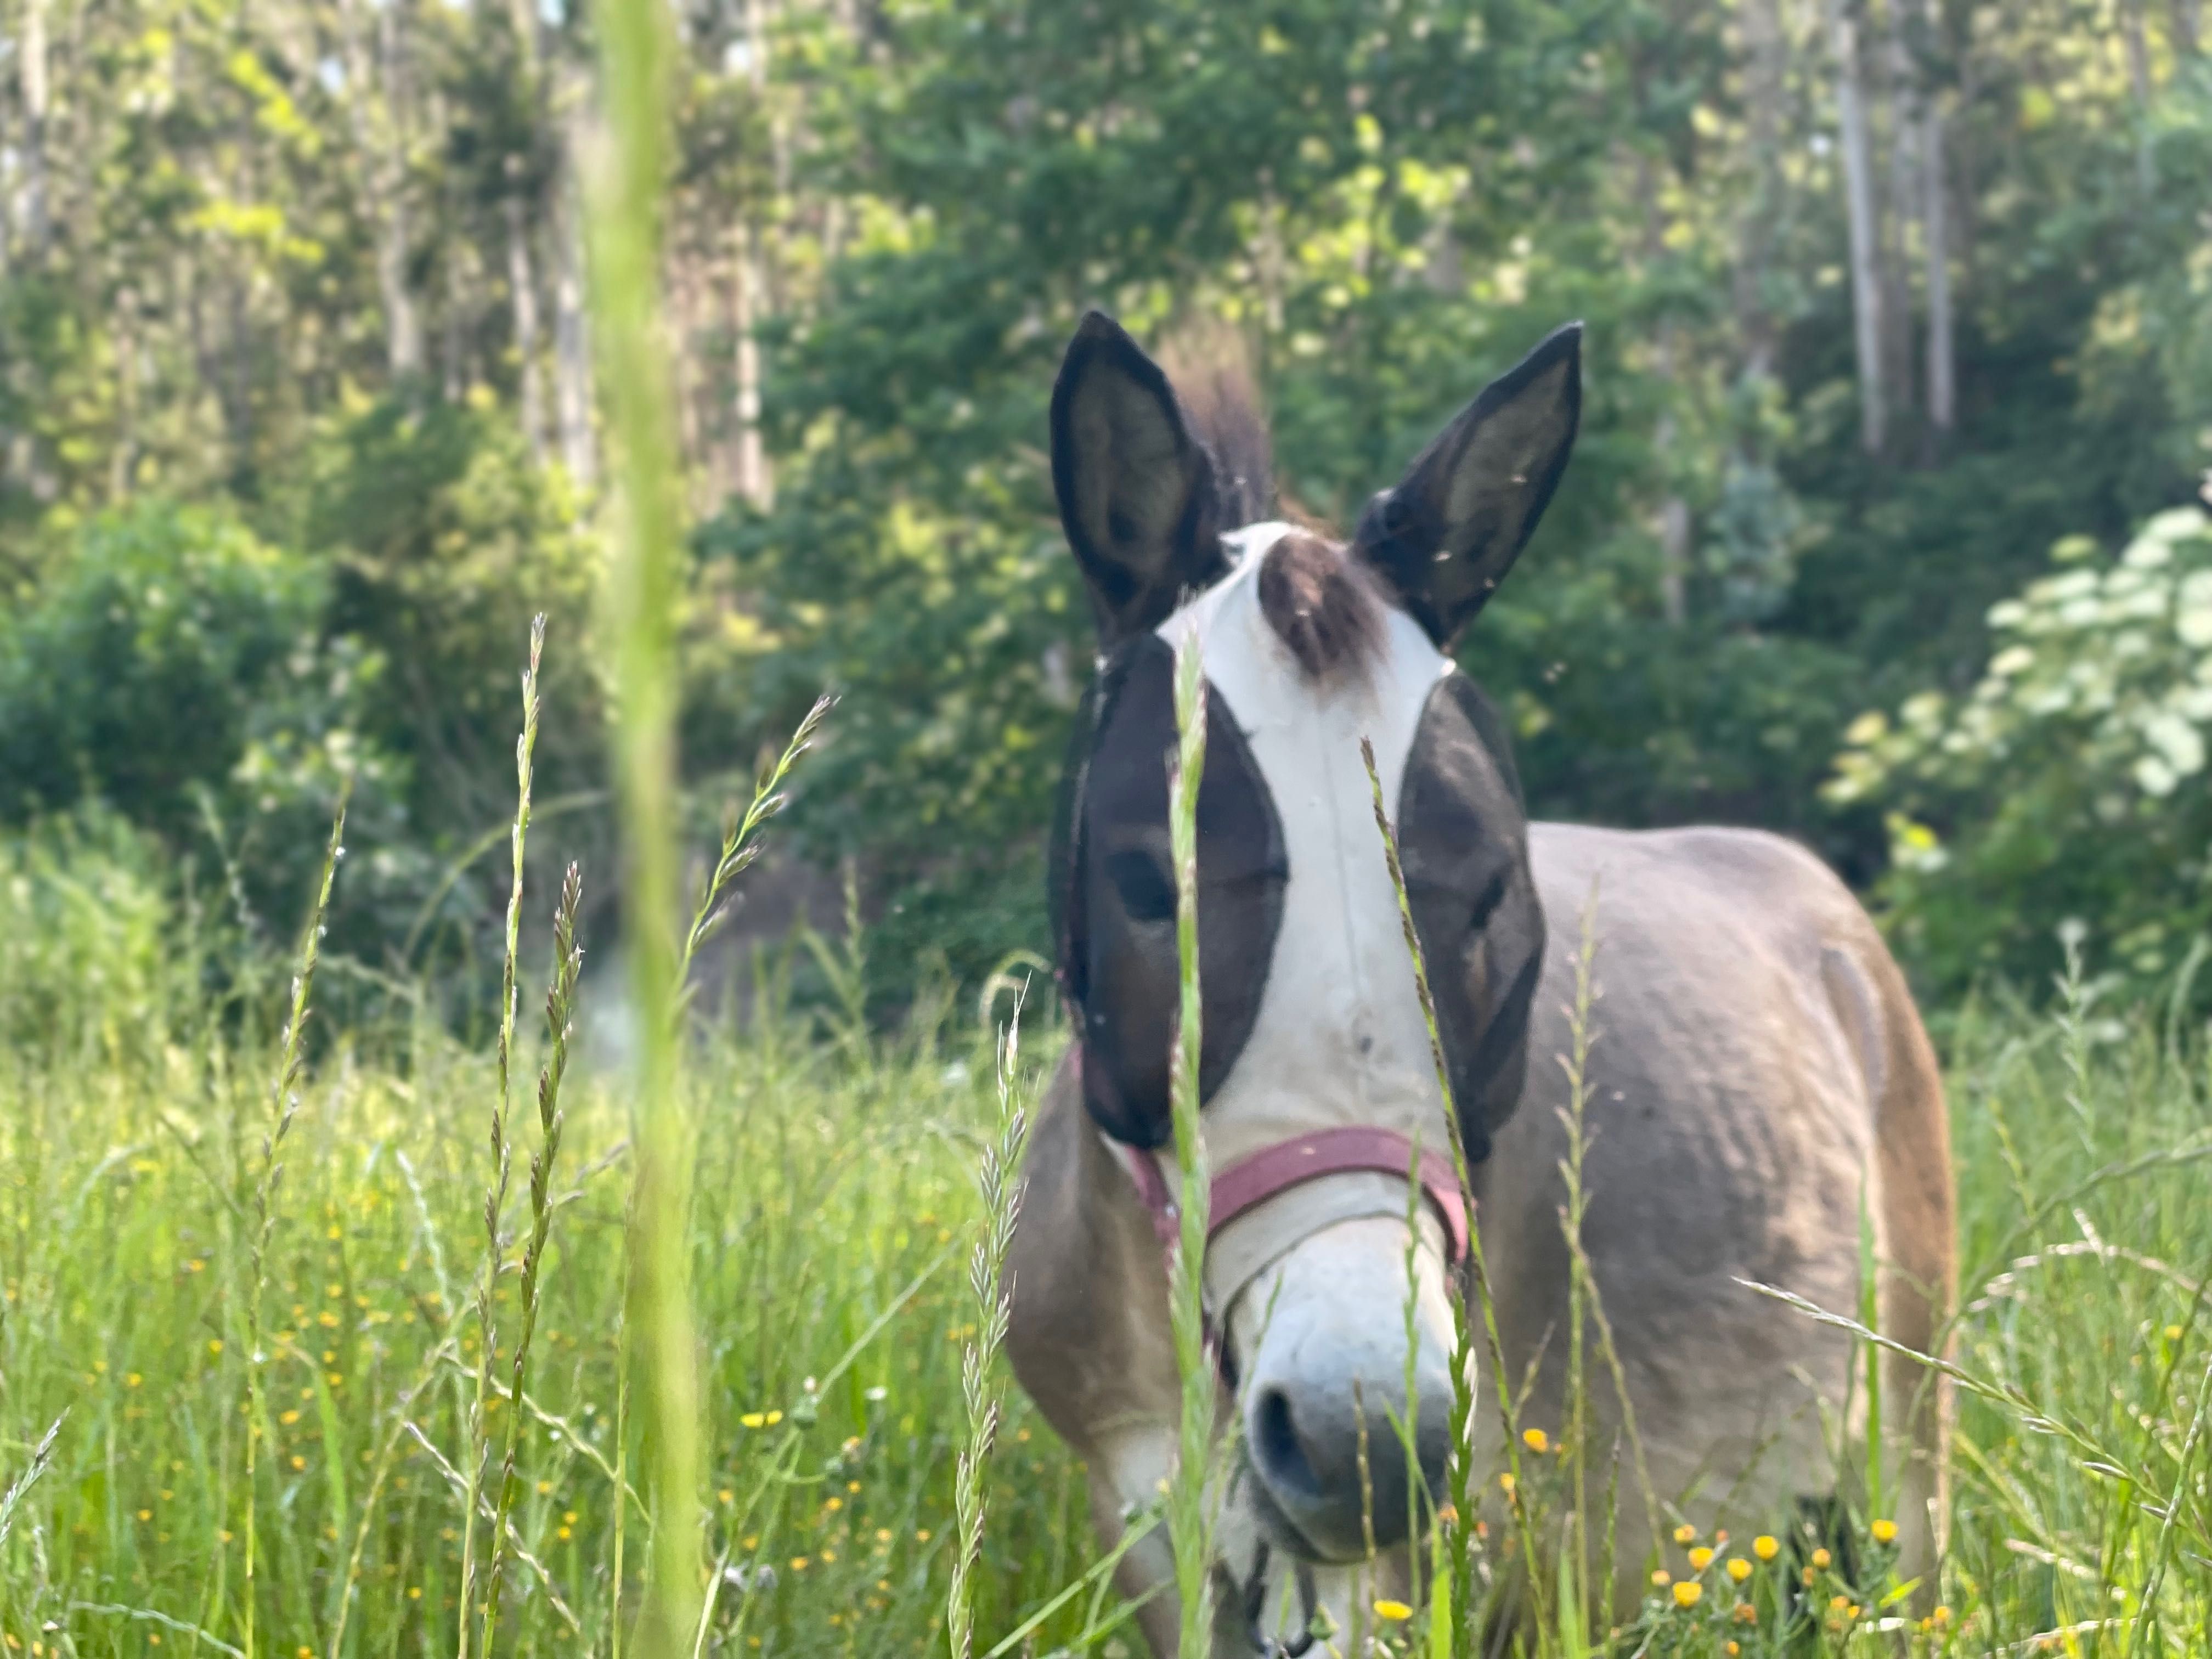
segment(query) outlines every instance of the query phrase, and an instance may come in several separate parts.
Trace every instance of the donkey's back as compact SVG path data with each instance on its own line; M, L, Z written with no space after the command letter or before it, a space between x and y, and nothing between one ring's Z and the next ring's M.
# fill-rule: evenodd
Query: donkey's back
M1530 827L1531 862L1552 929L1531 1027L1528 1091L1477 1179L1481 1229L1510 1373L1537 1377L1523 1419L1555 1431L1565 1410L1570 1255L1561 1224L1571 1093L1563 1059L1575 1052L1572 1008L1586 914L1598 1000L1589 1016L1583 1240L1633 1410L1633 1430L1657 1498L1681 1505L1699 1524L1770 1524L1797 1501L1847 1493L1867 1403L1849 1334L1794 1313L1749 1285L1771 1285L1846 1315L1860 1310L1861 1239L1871 1239L1883 1334L1932 1352L1954 1277L1948 1128L1938 1068L1899 972L1862 908L1824 865L1794 844L1763 833L1703 828L1639 834L1540 823ZM1908 1568L1929 1558L1945 1403L1923 1368L1901 1360L1885 1369L1882 1413L1891 1475L1882 1502L1897 1521ZM1596 1421L1621 1433L1623 1577L1645 1553L1635 1453L1605 1357L1590 1347L1586 1397Z

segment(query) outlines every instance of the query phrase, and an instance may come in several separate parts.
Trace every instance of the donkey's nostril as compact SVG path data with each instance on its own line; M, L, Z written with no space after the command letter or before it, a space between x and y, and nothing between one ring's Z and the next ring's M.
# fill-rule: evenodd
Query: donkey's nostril
M1316 1498L1322 1496L1322 1484L1297 1434L1288 1395L1279 1388L1268 1388L1261 1394L1253 1415L1251 1429L1255 1453L1265 1477L1276 1489L1304 1498Z
M1255 1378L1246 1411L1248 1452L1252 1470L1302 1544L1329 1560L1347 1560L1366 1547L1391 1547L1407 1539L1409 1508L1431 1509L1442 1496L1449 1451L1449 1386L1438 1367L1424 1366L1416 1389L1419 1413L1412 1456L1408 1458L1396 1427L1407 1413L1395 1389L1360 1388L1358 1376ZM1426 1490L1427 1500L1413 1499L1416 1487Z

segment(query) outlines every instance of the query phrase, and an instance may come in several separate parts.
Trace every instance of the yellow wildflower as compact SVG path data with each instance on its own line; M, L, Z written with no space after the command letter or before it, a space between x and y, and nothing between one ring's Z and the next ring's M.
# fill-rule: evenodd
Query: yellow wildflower
M1726 1570L1730 1578L1735 1582L1741 1583L1749 1577L1753 1570L1752 1564L1740 1557L1731 1559L1727 1562Z
M1547 1449L1549 1443L1548 1437L1544 1431L1538 1427L1531 1427L1522 1431L1522 1440L1530 1451L1540 1455Z
M1386 1598L1375 1601L1372 1604L1373 1610L1379 1618L1391 1622L1402 1622L1411 1618L1413 1609L1404 1601Z
M1691 1524L1685 1522L1675 1528L1673 1535L1674 1541L1679 1545L1688 1545L1697 1538L1697 1529Z
M1884 1518L1875 1520L1871 1523L1870 1533L1876 1542L1887 1545L1893 1541L1897 1536L1898 1529L1894 1521Z
M1754 1538L1753 1547L1753 1553L1761 1562L1770 1562L1775 1559L1779 1548L1778 1542L1773 1536L1763 1534Z
M1678 1607L1684 1608L1692 1607L1698 1604L1703 1595L1703 1586L1695 1581L1681 1581L1674 1584L1672 1591L1674 1601Z
M1700 1547L1690 1551L1688 1558L1691 1565L1695 1571L1701 1572L1710 1565L1716 1553L1711 1547Z

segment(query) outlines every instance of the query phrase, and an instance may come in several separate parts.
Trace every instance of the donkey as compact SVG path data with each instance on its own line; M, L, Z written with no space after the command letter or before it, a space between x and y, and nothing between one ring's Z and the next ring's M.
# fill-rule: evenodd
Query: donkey
M1096 611L1100 655L1072 748L1050 861L1059 967L1076 1035L1038 1113L1011 1254L1010 1358L1039 1410L1086 1463L1095 1527L1109 1547L1171 1469L1180 1407L1164 1262L1175 1235L1169 1060L1178 988L1167 819L1173 642L1194 634L1209 685L1207 757L1197 801L1202 1130L1215 1180L1205 1283L1224 1421L1238 1430L1217 1531L1216 1656L1303 1652L1316 1602L1345 1630L1359 1600L1415 1583L1410 1508L1433 1514L1450 1457L1449 1273L1467 1272L1468 1225L1478 1225L1504 1357L1527 1424L1559 1428L1565 1407L1571 1251L1561 1224L1577 945L1556 924L1594 902L1600 1006L1586 1073L1585 1253L1657 1500L1697 1525L1776 1526L1801 1504L1850 1495L1849 1437L1867 1432L1849 1337L1753 1291L1749 1280L1856 1311L1869 1234L1884 1334L1921 1352L1938 1343L1955 1279L1948 1133L1937 1066L1900 972L1855 898L1814 857L1772 835L1714 828L1636 833L1527 821L1504 722L1451 653L1512 565L1561 481L1579 422L1580 325L1562 327L1476 398L1364 511L1348 542L1272 519L1262 430L1249 404L1186 402L1127 332L1094 312L1070 343L1050 404L1051 471L1065 531ZM1948 1401L1912 1359L1885 1357L1883 1419L1905 1571L1926 1571L1937 1549ZM1392 810L1473 1182L1463 1196L1447 1158L1444 1107L1358 746L1369 738ZM1171 1554L1157 1532L1126 1553L1117 1572L1156 1656L1177 1646ZM1621 1480L1614 1608L1632 1607L1652 1537L1634 1476ZM1613 1386L1586 1390L1598 1456L1625 1424ZM1498 1413L1475 1413L1475 1469L1500 1467ZM1414 1425L1410 1459L1392 1422Z

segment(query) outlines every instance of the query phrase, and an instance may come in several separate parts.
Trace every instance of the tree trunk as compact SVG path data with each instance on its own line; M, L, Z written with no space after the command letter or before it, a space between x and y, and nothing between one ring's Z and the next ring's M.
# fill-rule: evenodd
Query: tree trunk
M1662 616L1669 625L1680 627L1686 619L1691 525L1689 505L1678 490L1670 488L1660 505L1657 525L1661 554L1660 584ZM1670 404L1674 392L1674 325L1671 319L1660 321L1654 363L1668 389ZM1676 422L1670 405L1660 414L1654 431L1654 449L1664 468L1676 449Z
M2142 0L2119 0L2121 33L2131 90L2139 109L2146 108L2150 101L2152 89Z
M390 364L394 379L416 375L423 366L422 335L417 310L408 279L410 245L404 142L405 64L399 34L399 0L388 0L379 10L379 35L384 94L383 144L374 165L382 168L383 226L377 252L378 277L388 319Z
M225 349L222 365L221 400L234 480L246 479L252 471L254 427L252 398L252 337L248 317L247 275L242 270L232 269L223 282L226 313Z
M525 204L517 190L511 187L502 204L506 225L507 272L513 316L513 331L520 371L520 417L525 440L534 463L542 465L545 459L544 412L539 357L539 323L537 292Z
M701 495L714 489L715 458L706 438L702 406L709 390L691 347L699 330L697 252L687 239L672 238L665 251L664 287L668 329L673 348L680 483L689 507L697 516L704 516Z
M1846 200L1855 348L1860 392L1863 446L1869 454L1880 455L1886 446L1887 404L1882 370L1883 319L1877 248L1878 232L1874 193L1873 165L1853 0L1824 0L1837 74L1837 100Z
M23 105L21 207L22 236L33 266L45 262L51 240L47 138L49 101L46 0L26 0L20 43L20 93Z
M736 494L753 507L764 510L773 504L774 480L761 428L763 369L757 337L758 328L770 313L766 235L750 202L741 208L735 228L733 302L735 434L733 481ZM743 14L748 51L748 75L754 99L764 101L767 96L769 40L764 0L745 0ZM775 163L779 179L786 167L780 134L774 141Z
M2172 0L2172 29L2177 48L2183 55L2194 56L2202 51L2201 0Z
M2142 0L2119 0L2121 31L2130 85L2137 112L2136 159L2139 189L2147 202L2156 188L2155 164L2148 119L2153 93Z
M760 425L762 411L762 366L757 331L763 313L760 302L763 277L754 228L742 215L734 230L732 313L735 385L735 438L732 482L736 494L750 505L764 510L773 503L773 481Z
M109 494L112 500L121 501L128 498L137 459L138 382L141 357L138 322L139 307L136 290L128 283L119 286L115 296L112 328L117 379L117 433L110 460Z
M1920 83L1906 35L1906 21L1902 0L1891 0L1886 9L1887 37L1882 81L1887 105L1888 187L1877 205L1877 239L1882 288L1883 379L1892 412L1911 410L1915 401L1911 245L1922 217Z
M584 287L581 217L580 208L583 117L581 89L565 89L561 175L556 185L554 332L556 410L562 460L573 483L587 490L597 483L597 454L592 419L593 406L592 367Z
M1922 121L1921 166L1923 235L1927 324L1925 368L1928 422L1939 440L1953 432L1956 420L1955 361L1953 300L1950 283L1948 193L1942 103L1930 69L1935 32L1941 23L1938 0L1923 0L1923 17L1929 34L1918 65Z
M378 47L374 59L362 32L358 0L341 0L339 10L348 94L346 101L356 151L362 159L362 191L374 240L374 264L387 336L387 368L395 382L415 376L423 367L423 343L419 316L408 281L409 245L399 90L401 71L396 0L390 0L378 11Z
M1775 219L1783 198L1779 167L1787 50L1778 0L1745 0L1741 16L1745 49L1744 84L1751 161L1755 179L1740 222L1734 288L1735 307L1744 347L1745 374L1755 379L1771 375L1776 346L1773 319L1766 301L1765 282L1775 240Z

